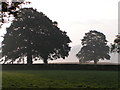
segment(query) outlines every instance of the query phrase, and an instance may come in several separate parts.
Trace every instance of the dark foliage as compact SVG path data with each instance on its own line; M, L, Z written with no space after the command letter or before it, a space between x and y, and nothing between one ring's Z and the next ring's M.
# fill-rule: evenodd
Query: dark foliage
M21 5L24 4L29 4L32 2L25 2L25 0L13 0L9 1L7 0L3 0L1 3L2 6L0 7L2 8L0 12L1 14L1 21L2 23L6 23L6 20L4 20L4 17L7 17L9 22L9 18L12 17L9 15L15 16L13 17L17 16L18 10L21 9ZM9 17L8 18L8 16L9 16Z
M114 44L111 44L111 52L115 52L120 53L120 35L117 35L117 37L114 41Z
M51 20L45 15L41 12L38 12L32 8L25 8L20 10L19 10L15 20L14 20L12 24L8 29L7 27L7 32L4 37L2 49L3 52L2 55L7 57L6 58L7 60L12 58L12 61L20 57L24 57L27 56L27 62L28 64L32 64L32 59L36 57L43 59L44 63L47 64L47 59L51 59L51 60L59 58L63 58L63 59L69 55L69 53L70 49L69 44L71 41L68 36L67 36L65 31L61 31L57 26L53 24L52 20Z
M81 43L83 46L76 56L78 57L80 62L82 63L90 61L94 61L94 62L96 65L99 60L100 59L104 60L106 57L106 59L110 59L109 52L109 47L107 46L107 42L106 38L104 34L94 30L93 31L91 30L90 32L86 33L85 34L84 38L83 38Z

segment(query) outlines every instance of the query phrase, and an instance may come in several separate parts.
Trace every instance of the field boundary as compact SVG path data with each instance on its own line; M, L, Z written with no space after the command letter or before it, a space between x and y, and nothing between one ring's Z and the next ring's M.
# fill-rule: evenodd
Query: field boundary
M11 65L13 64L9 65L11 64L3 64L2 66L2 70L95 70L108 71L120 71L119 69L120 67L120 65L90 65L86 64L88 65L82 64L47 64L49 65L41 64L37 64L29 65L21 64L17 64Z

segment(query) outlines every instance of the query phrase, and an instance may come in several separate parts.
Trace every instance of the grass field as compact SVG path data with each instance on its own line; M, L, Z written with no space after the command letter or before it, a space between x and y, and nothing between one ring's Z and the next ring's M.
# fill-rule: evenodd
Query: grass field
M2 77L3 81L2 80L3 84L2 87L5 88L118 88L118 72L114 71L84 71L74 70L76 71L70 70L37 70L19 70L17 71L3 71Z

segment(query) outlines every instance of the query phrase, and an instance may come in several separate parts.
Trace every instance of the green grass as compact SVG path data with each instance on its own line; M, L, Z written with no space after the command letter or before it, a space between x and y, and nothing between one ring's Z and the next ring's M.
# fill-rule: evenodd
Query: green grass
M78 71L68 70L70 71L64 70L34 70L30 70L24 71L26 70L22 70L20 71L5 71L1 72L3 73L2 77L3 81L3 88L117 88L118 86L118 72L112 71Z

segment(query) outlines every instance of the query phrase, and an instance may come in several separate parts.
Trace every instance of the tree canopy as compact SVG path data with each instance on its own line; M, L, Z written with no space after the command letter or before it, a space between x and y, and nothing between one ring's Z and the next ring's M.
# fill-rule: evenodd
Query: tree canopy
M109 46L107 46L107 42L106 38L104 34L99 32L95 30L91 30L90 32L86 33L85 34L84 38L80 41L83 41L81 43L83 47L81 49L76 55L79 59L79 60L81 63L89 61L94 61L95 64L98 64L96 63L100 60L99 59L105 60L103 59L110 59L109 52Z
M120 35L115 36L118 38L115 38L114 42L115 43L111 45L111 52L115 52L120 53Z
M7 28L7 32L4 37L4 39L2 43L2 55L6 57L7 60L6 61L10 59L14 62L17 58L27 56L27 62L28 64L32 64L32 59L35 57L37 57L43 60L46 65L48 63L47 59L51 59L51 60L59 58L63 58L63 59L69 55L70 48L69 44L71 41L68 36L67 36L65 31L60 30L60 28L58 28L56 24L58 22L54 22L47 17L46 15L41 12L39 12L32 8L23 8L18 11L16 18L13 22L9 28Z
M31 2L26 1L25 3L25 0L9 0L11 1L7 0L2 0L0 3L1 5L0 16L1 14L0 18L1 26L5 23L10 21L11 22L10 18L13 17L17 15L19 9L20 10L21 9L23 4L30 4ZM7 20L4 19L8 18L7 19Z

